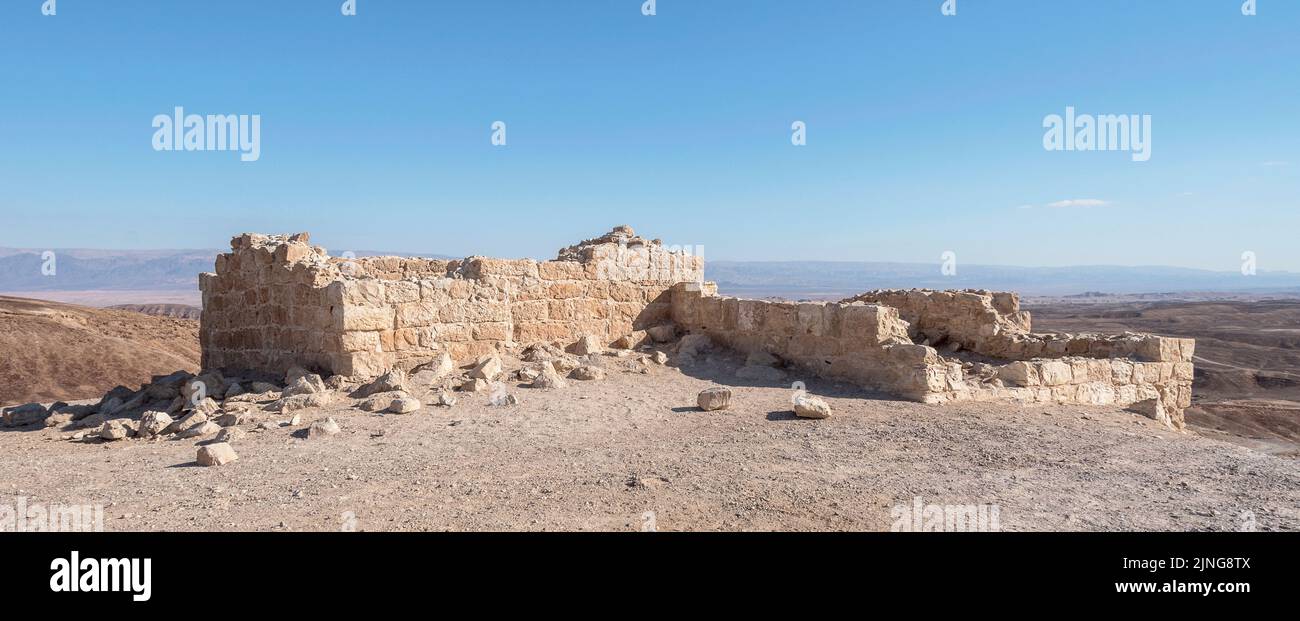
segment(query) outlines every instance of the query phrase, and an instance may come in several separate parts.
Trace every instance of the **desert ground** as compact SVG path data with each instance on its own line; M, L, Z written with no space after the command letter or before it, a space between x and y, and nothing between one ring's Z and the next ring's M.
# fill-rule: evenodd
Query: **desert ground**
M196 464L197 449L215 442L213 435L106 441L72 425L0 427L0 497L26 497L28 503L105 505L105 530L664 530L890 530L894 508L921 497L926 505L997 505L1001 530L1238 530L1249 520L1257 530L1300 530L1300 460L1280 432L1294 417L1264 429L1255 409L1233 428L1231 402L1259 398L1258 379L1243 400L1210 385L1200 397L1219 417L1189 416L1189 431L1178 433L1121 408L996 403L918 404L785 370L763 380L743 379L746 359L721 349L696 357L678 357L672 343L657 346L669 355L666 365L653 362L649 351L595 354L586 361L607 370L606 377L543 391L516 380L502 384L519 403L493 406L488 392L454 392L454 406L434 405L447 382L410 379L409 390L424 406L411 414L369 413L341 387L327 405L280 414L269 397L232 427L237 460L216 468ZM1091 306L1086 309L1034 310L1039 329L1071 329L1118 320ZM137 346L142 359L161 343L194 342L184 331L167 338L164 328L185 320L136 314L150 338L117 346ZM790 409L794 380L831 405L834 415L824 420L798 419ZM1112 327L1185 335L1160 314L1143 312ZM698 392L722 385L734 391L731 408L707 412L695 407ZM1198 352L1221 362L1272 372L1267 363L1218 350L1209 338ZM138 376L128 387L136 389L153 373L188 368L159 353L150 370L118 368ZM336 421L340 432L322 438L308 433L314 421ZM1229 332L1224 321L1207 320L1190 329L1199 339L1211 327ZM56 325L86 326L97 321L63 318ZM53 321L43 312L27 313L24 321ZM55 340L52 332L36 342L43 349ZM11 339L3 351L21 351ZM507 370L525 364L507 358ZM1233 338L1220 339L1234 353ZM103 343L85 340L92 351Z
M1110 332L1137 331L1196 338L1195 376L1192 407L1185 412L1188 424L1204 435L1225 439L1276 454L1300 458L1300 301L1291 297L1282 299L1224 299L1207 301L1106 299L1083 302L1030 303L1025 307L1032 313L1035 329L1070 332L1089 331Z

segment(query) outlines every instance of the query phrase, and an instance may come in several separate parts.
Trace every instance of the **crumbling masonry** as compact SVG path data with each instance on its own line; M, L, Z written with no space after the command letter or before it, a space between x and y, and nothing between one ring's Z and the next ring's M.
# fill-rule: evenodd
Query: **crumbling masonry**
M714 284L703 282L703 260L636 236L629 227L618 227L608 234L562 250L554 261L492 259L478 256L457 260L388 257L336 258L309 244L307 235L279 236L244 234L232 239L232 252L217 256L215 273L202 273L203 311L200 331L203 368L265 371L279 374L296 365L345 376L373 377L395 367L409 370L449 353L457 362L542 341L565 346L586 335L626 348L641 346L649 328L673 324L677 332L707 335L712 341L743 352L767 352L814 375L844 380L904 398L936 404L967 399L1128 406L1179 429L1191 398L1193 340L1146 335L1034 334L1016 294L984 291L872 291L838 302L778 302L718 296Z

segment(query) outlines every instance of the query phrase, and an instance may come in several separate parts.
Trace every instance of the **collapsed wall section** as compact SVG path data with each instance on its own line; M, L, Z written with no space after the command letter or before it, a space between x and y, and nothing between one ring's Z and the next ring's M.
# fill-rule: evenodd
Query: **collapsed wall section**
M512 260L472 257L456 260L391 257L330 258L322 248L308 246L306 233L294 236L241 235L232 240L232 252L218 256L215 273L200 276L204 299L200 333L204 368L236 368L282 373L295 364L330 374L373 377L395 367L409 369L437 359L444 352L459 360L538 341L568 341L590 334L608 343L666 320L670 314L669 289L679 282L702 281L702 258L666 249L657 241L637 237L629 227L618 227L608 234L562 250L558 261Z
M1183 409L1190 406L1194 341L1143 334L1104 335L1036 334L1030 332L1030 319L1014 294L983 291L873 291L836 303L758 301L718 296L712 284L680 286L673 293L673 318L681 325L741 351L765 351L822 376L844 379L906 398L933 403L973 400L998 400L1128 406L1178 429L1183 426Z

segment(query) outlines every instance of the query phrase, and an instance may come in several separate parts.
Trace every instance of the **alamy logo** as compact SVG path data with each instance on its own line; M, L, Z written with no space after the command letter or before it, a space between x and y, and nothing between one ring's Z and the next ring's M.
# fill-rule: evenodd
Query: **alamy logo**
M998 504L962 505L953 505L925 504L921 496L915 496L911 505L897 504L891 510L892 523L891 532L1000 532L1000 509Z
M151 596L151 559L123 558L110 559L90 558L81 559L79 551L73 550L68 558L55 558L49 566L53 573L50 579L50 589L55 592L132 592L134 601L148 601Z
M14 504L0 504L0 532L102 532L104 528L103 505L47 505L39 502L29 503L26 496L14 497Z
M1130 151L1132 161L1148 162L1151 155L1151 115L1104 115L1076 114L1075 107L1066 107L1065 116L1050 114L1043 118L1043 127L1047 130L1043 137L1043 148L1049 151Z
M174 107L173 115L159 114L154 117L152 125L155 129L152 144L155 151L239 151L241 161L250 162L260 160L260 115L209 115L185 114L183 107Z

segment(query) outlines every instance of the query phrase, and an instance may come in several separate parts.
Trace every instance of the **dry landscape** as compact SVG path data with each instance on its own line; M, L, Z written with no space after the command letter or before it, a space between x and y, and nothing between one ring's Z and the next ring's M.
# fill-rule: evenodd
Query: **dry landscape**
M629 272L580 269L633 233L616 231L562 250L556 262L374 258L341 263L307 246L304 238L238 238L205 283L205 343L199 376L200 326L169 305L140 304L137 313L0 297L3 403L44 402L6 411L0 449L7 458L0 491L50 504L104 503L108 530L644 530L888 530L896 505L997 505L1003 530L1238 530L1247 520L1260 530L1300 529L1300 461L1296 460L1294 357L1296 302L1057 302L1032 307L1036 328L1070 335L1032 334L1012 295L975 292L870 292L838 304L754 303L642 276L633 290L616 288ZM1135 330L1196 340L1195 379L1185 430L1170 373L1190 341L1134 335ZM345 348L303 352L306 335L333 332ZM1119 394L1158 388L1154 410ZM272 291L293 279L316 283L277 300ZM890 371L891 350L922 356ZM334 294L345 306L322 315L315 304ZM528 270L567 275L538 288ZM254 272L262 285L244 290L237 276ZM915 368L928 370L918 393L909 374ZM840 348L863 348L859 357L836 357ZM1104 347L1100 361L1077 354ZM218 372L242 361L245 370Z

